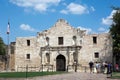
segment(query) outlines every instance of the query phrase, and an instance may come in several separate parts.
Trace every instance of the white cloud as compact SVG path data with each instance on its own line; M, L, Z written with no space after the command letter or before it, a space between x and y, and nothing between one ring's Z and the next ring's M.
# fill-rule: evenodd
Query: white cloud
M10 0L11 3L12 1L12 3L17 5L18 6L31 9L41 12L43 12L47 11L47 10L49 7L58 5L60 2L60 0Z
M68 14L68 11L66 10L61 10L60 13L67 14Z
M107 25L108 25L108 26L112 24L112 22L113 14L116 13L116 10L113 10L110 15L105 18L102 18L102 24Z
M86 30L86 33L93 33L92 29L91 28L87 28L80 26L77 27L81 29L79 30Z
M56 10L55 9L51 9L51 12L56 12Z
M94 11L95 11L95 9L92 5L91 7L91 10Z
M21 24L20 27L21 29L27 31L36 32L36 30L27 24Z
M108 33L109 31L109 29L103 27L99 27L98 30L99 33Z
M69 14L67 13L75 14L79 14L80 15L87 12L88 11L86 7L82 5L74 3L70 3L66 8L66 9L61 10L60 12L64 14Z
M101 27L97 30L101 32L107 31L106 30L106 29L102 27Z

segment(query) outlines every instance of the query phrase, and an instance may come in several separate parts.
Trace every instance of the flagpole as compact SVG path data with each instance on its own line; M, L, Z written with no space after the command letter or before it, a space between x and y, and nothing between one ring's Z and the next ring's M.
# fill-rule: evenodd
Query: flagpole
M8 20L7 34L7 39L8 43L7 44L7 53L6 57L7 55L7 60L6 69L8 72L9 68L9 61L10 55L10 51L9 38L10 28L10 24Z
M7 58L7 72L9 69L9 34L7 34L8 46Z

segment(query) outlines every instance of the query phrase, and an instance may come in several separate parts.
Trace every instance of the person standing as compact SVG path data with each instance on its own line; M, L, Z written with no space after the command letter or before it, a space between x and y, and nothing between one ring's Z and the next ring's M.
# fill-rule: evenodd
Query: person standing
M112 75L112 64L109 62L107 66L107 78L111 77Z
M118 71L119 71L119 66L116 62L115 66L115 70Z
M105 71L105 64L107 63L103 62L101 68L103 74Z
M98 74L99 72L99 64L100 63L96 62L96 68Z
M94 72L92 71L94 63L91 61L89 62L90 72L90 73Z
M106 60L104 67L105 66L104 74L105 73L106 75L107 71L107 68L108 64Z
M94 73L97 73L96 64L98 62L95 62L94 65Z

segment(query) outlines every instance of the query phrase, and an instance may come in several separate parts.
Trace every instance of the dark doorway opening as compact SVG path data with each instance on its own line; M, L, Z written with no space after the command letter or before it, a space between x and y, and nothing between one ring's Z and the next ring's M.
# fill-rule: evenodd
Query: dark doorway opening
M64 56L62 55L58 55L56 59L56 71L65 71L66 69L65 70L66 64L66 60Z

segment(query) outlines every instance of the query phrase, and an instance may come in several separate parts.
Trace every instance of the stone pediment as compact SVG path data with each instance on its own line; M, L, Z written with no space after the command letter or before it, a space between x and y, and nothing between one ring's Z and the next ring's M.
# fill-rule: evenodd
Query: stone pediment
M71 27L66 20L62 19L59 19L51 28L46 31L50 36L50 34L53 35L58 34L62 35L63 34L73 34L73 33L75 29L76 28Z
M86 31L84 30L80 30L80 28L75 28L70 25L66 20L62 19L58 19L58 20L52 27L47 30L45 30L41 32L38 33L40 37L41 36L67 36L67 35L71 36L76 35L81 35L82 36L86 34Z

